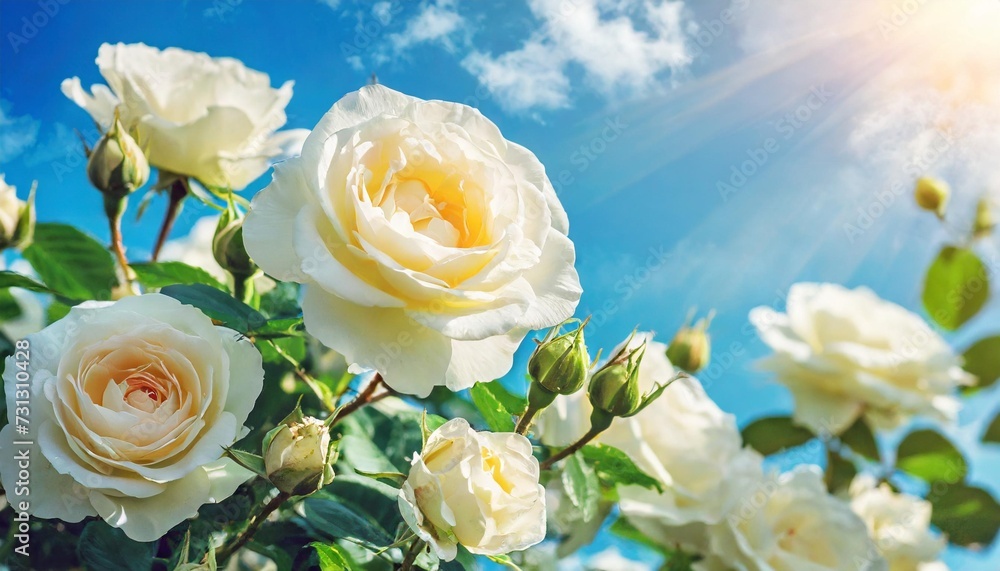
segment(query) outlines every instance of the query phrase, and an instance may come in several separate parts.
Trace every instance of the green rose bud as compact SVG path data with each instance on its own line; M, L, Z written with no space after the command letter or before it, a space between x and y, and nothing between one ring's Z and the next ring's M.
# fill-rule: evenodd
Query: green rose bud
M996 218L989 200L985 197L980 199L977 205L976 213L973 230L974 237L981 238L989 236L993 231L996 225Z
M250 258L245 248L243 240L243 223L244 219L228 208L220 217L213 240L213 254L215 259L221 267L238 278L244 278L252 275L257 271L257 267Z
M110 130L104 134L90 153L87 168L88 177L93 185L108 196L122 198L144 185L150 176L150 168L147 160L138 144L125 130L120 121L116 118Z
M916 203L923 209L936 213L939 218L943 218L947 209L947 205L951 192L947 183L930 177L922 177L917 181L914 193Z
M333 450L329 429L323 421L312 417L302 417L301 410L297 409L278 426L266 434L263 443L265 472L268 478L280 491L293 495L307 495L313 493L332 481L334 476L331 465Z
M537 348L529 360L528 371L533 381L553 393L567 395L580 391L586 381L590 365L590 358L584 341L583 330L587 323L583 323L574 331L558 335L558 328L554 328L547 337Z
M677 367L690 373L695 373L701 370L709 363L711 350L710 337L707 330L710 318L699 320L695 327L683 326L676 334L666 350L666 354L671 363Z
M34 203L35 191L33 186L27 201L19 200L16 195L16 187L7 185L2 174L0 174L0 250L11 248L25 248L32 242L35 224L35 210Z
M645 349L645 341L639 346L628 351L628 344L613 358L592 376L589 387L589 399L595 410L617 417L631 415L639 409L643 399L639 385L639 368Z

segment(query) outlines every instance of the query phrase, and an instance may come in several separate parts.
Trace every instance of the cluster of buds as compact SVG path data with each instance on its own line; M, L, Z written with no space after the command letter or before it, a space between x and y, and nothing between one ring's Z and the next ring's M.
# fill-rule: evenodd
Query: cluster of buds
M19 200L16 195L16 188L5 183L4 176L0 173L0 250L11 248L23 248L29 246L34 235L35 217L35 210L34 203L35 191L33 186L26 201Z
M332 465L336 458L336 443L331 441L329 425L317 418L304 416L300 407L296 405L296 409L277 426L266 434L262 443L265 475L278 490L289 495L309 495L333 481L334 476Z
M671 364L689 373L696 373L704 368L710 362L711 350L710 336L707 330L713 316L711 314L707 317L699 320L694 326L689 326L687 322L678 331L668 346L666 354Z
M116 116L110 128L90 151L87 166L88 177L92 184L108 198L120 200L145 184L150 177L150 166L142 150L133 137L129 134Z

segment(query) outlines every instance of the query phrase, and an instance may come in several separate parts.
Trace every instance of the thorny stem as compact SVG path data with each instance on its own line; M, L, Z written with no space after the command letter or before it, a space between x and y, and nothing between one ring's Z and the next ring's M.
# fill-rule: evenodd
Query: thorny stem
M519 420L515 430L516 434L524 435L526 434L534 418L540 409L529 406Z
M601 433L604 429L597 429L592 427L585 435L575 442L544 461L540 465L540 470L545 470L550 468L559 461L577 452Z
M392 390L386 387L381 374L377 373L372 381L349 403L339 410L331 425L335 424L366 405L375 402L392 394ZM375 394L379 387L385 387L386 391L377 395Z
M398 568L399 571L411 571L415 561L425 546L425 542L417 538L411 545L404 559Z
M132 279L132 272L129 266L125 251L121 229L121 220L125 209L126 199L123 197L117 197L105 196L105 212L108 218L111 238L110 248L116 259L123 273L123 284L127 289Z
M155 262L158 258L161 250L171 231L183 201L187 194L187 188L184 180L179 178L172 184L169 194L169 201L158 237L152 253L151 261Z
M226 546L216 553L216 561L223 562L233 555L249 541L269 515L279 508L291 495L284 492L279 492L279 494L266 503L250 520L248 525L236 538L233 542Z

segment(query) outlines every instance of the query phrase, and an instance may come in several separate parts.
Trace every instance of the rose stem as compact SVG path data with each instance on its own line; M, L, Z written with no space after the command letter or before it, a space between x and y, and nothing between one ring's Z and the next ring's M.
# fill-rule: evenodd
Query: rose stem
M248 525L237 537L232 543L217 552L216 557L216 562L224 562L241 548L249 541L269 515L281 506L291 495L284 492L279 492L276 496L266 503L250 520Z
M384 382L381 374L377 373L372 381L358 394L356 398L343 407L336 415L335 419L331 422L331 426L353 413L367 404L384 398L391 393L391 389L386 392L376 396L375 393L380 386L384 386Z
M400 571L409 571L411 570L416 559L426 544L423 540L416 539L411 545L404 559L398 569Z
M530 427L532 421L536 415L539 409L529 406L519 420L515 430L516 434L525 435Z
M171 186L169 197L169 201L158 237L152 253L151 261L155 262L158 258L159 254L171 231L183 200L187 195L187 188L184 180L179 178Z
M111 238L111 243L110 248L114 254L121 268L124 279L123 286L124 284L127 288L131 281L131 272L125 252L121 228L121 220L125 209L126 199L122 197L112 197L106 195L104 200L105 210L109 223Z
M601 433L604 429L596 429L592 427L585 435L575 442L544 461L540 465L540 469L544 470L548 469L557 462L575 453Z

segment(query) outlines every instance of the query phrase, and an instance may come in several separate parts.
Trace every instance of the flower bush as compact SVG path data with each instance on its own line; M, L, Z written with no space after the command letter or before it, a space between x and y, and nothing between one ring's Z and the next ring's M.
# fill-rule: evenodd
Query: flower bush
M66 223L37 222L33 194L21 201L0 175L0 245L21 260L0 274L0 330L6 413L0 436L0 476L5 498L0 563L12 569L199 569L362 570L551 569L599 536L613 535L645 550L673 571L939 571L944 547L991 545L1000 527L1000 507L988 492L967 483L968 462L946 436L914 419L953 421L968 392L997 381L998 337L979 340L960 356L933 327L955 330L978 313L989 293L988 276L973 245L994 227L981 207L968 241L944 246L928 271L922 302L933 324L867 289L808 283L793 284L785 308L756 308L748 318L772 353L759 363L796 398L794 414L754 420L743 428L713 401L696 375L710 364L709 316L658 343L651 332L621 332L622 342L605 353L586 341L589 317L574 315L582 293L567 216L539 159L469 105L422 100L374 83L338 98L309 134L281 130L292 91L234 60L179 50L120 44L101 46L96 63L108 84L84 93L78 78L65 81L62 90L101 126L100 138L87 143L87 171L108 220L109 245ZM169 197L151 259L127 255L121 221L133 193L147 184L152 166ZM188 196L220 211L185 239L167 241L176 215ZM288 152L298 156L274 165L272 181L249 199L237 194ZM526 338L538 342L524 372L514 369L515 353ZM946 199L928 206L924 179L919 204L946 218ZM1000 441L995 420L984 439ZM617 551L602 559L624 566Z

